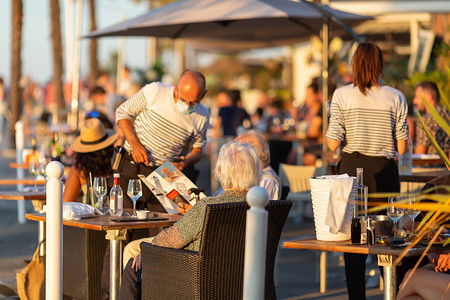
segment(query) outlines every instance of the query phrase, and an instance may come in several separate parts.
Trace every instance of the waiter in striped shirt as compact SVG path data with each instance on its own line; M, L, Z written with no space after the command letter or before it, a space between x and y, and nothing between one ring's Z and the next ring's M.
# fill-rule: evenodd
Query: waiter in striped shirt
M119 168L121 174L120 183L122 189L126 192L129 179L136 178L138 174L148 175L160 165L167 161L172 161L175 166L181 170L186 167L195 165L202 158L202 149L206 143L206 132L209 125L209 111L201 102L206 92L205 78L200 72L185 70L175 85L167 85L160 82L154 82L146 85L116 109L116 119L119 126L122 130L126 139L124 146L126 152ZM153 211L165 212L163 207L144 183L143 188L143 195L139 200L147 203L146 207ZM124 208L132 208L132 200L124 194Z
M352 176L356 176L356 168L364 168L364 185L368 186L369 193L392 192L400 192L400 186L398 168L394 160L396 150L400 154L404 154L408 137L407 110L407 103L403 94L398 90L382 84L381 80L384 64L382 52L374 43L360 43L357 48L353 57L352 64L354 78L353 83L335 90L332 98L330 124L326 135L328 147L333 151L343 144L342 157L338 165L339 174L346 173ZM361 300L366 299L365 290L365 262L367 255L344 253L347 287L349 300ZM402 266L397 268L397 278L400 283L409 264L403 259Z

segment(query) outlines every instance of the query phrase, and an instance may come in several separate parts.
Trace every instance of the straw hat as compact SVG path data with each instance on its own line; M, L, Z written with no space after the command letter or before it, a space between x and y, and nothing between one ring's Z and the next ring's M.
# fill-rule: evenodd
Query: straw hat
M73 141L72 145L72 149L77 152L82 153L92 152L100 150L105 148L113 144L117 140L118 136L114 130L105 128L99 119L93 118L84 121L80 131L80 135Z

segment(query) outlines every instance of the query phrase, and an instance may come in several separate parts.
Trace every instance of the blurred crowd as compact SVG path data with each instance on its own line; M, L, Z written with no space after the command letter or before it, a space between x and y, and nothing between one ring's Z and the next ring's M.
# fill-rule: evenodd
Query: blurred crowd
M213 95L207 94L211 116L206 152L213 163L220 146L252 128L262 132L269 143L273 157L271 166L277 171L280 162L295 164L318 165L322 154L324 106L320 79L316 77L312 79L306 88L303 99L285 99L279 96L269 96L269 91L261 91L256 104L246 105L240 90L223 88ZM70 136L57 134L65 127L55 125L58 115L66 115L71 105L72 86L67 82L64 87L64 94L66 109L62 111L57 111L53 82L41 85L28 76L24 76L19 83L22 91L21 119L24 123L27 134L38 138L38 144L49 144L51 139L58 139L63 148L71 143ZM120 130L115 124L115 111L118 106L141 88L129 70L125 68L124 78L117 87L115 78L103 71L93 85L86 80L80 83L79 102L80 122L85 118L99 118L106 128L113 128L119 131L118 145L123 142ZM415 108L424 116L425 123L430 126L432 134L447 154L450 150L450 139L435 123L428 109L422 102L421 98L427 99L431 105L436 108L439 114L448 120L449 114L445 107L439 104L439 91L434 83L426 82L417 86L416 93L411 105L408 118L410 138L415 153L422 154L426 153L435 154L436 152L417 119ZM10 115L8 91L3 80L0 76L0 141L4 138L8 132ZM302 156L298 156L298 147L291 142L296 140L305 140ZM329 84L329 99L326 105L327 111L325 115L329 117L329 104L336 86ZM350 75L339 81L341 86L353 82ZM46 137L46 141L40 140L39 136Z

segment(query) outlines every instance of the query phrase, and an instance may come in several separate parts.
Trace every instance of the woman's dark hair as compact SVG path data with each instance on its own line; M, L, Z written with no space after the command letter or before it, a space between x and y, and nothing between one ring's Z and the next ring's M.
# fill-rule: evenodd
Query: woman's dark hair
M370 43L360 43L357 48L354 54L352 61L352 66L354 77L353 84L358 87L362 94L366 95L367 90L374 86L379 86L379 77L383 70L383 57L382 52L379 47L374 44Z
M97 151L85 153L76 153L75 160L75 165L76 169L81 170L88 179L90 172L92 177L99 176L104 176L106 177L112 175L111 161L113 154L115 146L111 145L106 148Z

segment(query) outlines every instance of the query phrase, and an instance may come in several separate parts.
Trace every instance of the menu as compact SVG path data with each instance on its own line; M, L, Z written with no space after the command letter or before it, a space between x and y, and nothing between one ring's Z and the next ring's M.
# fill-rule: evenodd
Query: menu
M146 177L140 173L138 176L147 186L152 192L169 214L179 214L177 207L177 203L182 199L192 205L195 205L196 201L195 194L193 193L189 194L188 190L198 187L191 181L178 169L174 166L171 162L167 161ZM200 193L199 200L207 196L204 193Z

